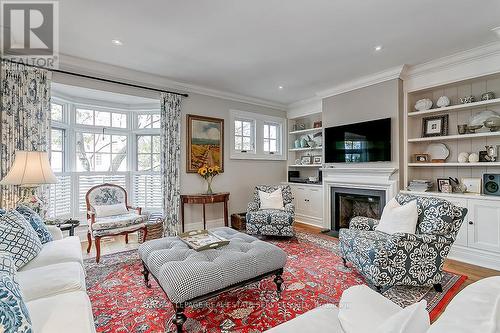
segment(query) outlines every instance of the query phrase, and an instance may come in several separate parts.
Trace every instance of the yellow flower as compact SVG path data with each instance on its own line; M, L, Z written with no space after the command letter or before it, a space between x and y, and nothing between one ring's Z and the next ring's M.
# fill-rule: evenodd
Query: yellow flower
M200 175L205 176L207 173L207 169L206 168L202 168L200 171Z
M208 170L208 172L211 173L209 174L214 173L214 168L213 167L209 167Z

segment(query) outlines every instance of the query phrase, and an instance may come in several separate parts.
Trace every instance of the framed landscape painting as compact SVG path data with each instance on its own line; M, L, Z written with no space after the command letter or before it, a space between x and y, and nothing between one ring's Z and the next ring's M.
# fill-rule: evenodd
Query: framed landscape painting
M187 114L187 143L186 166L188 173L196 173L199 168L204 165L213 166L218 165L222 173L223 171L223 161L224 125L224 119L216 118Z

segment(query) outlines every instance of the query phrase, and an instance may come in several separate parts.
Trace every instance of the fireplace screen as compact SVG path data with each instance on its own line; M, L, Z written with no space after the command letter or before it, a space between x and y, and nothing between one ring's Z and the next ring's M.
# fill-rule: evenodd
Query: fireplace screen
M349 223L352 218L356 216L361 216L379 219L381 215L382 210L385 205L385 192L383 191L358 189L332 188L332 193L331 197L332 203L332 212L331 216L332 220L331 229L334 234L338 234L338 230L341 228L349 228Z

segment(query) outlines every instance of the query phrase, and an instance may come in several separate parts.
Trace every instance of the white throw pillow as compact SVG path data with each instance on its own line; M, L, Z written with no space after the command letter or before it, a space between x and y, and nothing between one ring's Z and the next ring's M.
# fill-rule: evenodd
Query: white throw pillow
M425 333L430 327L430 322L429 315L426 309L427 302L425 300L421 300L420 302L410 305L387 319L372 332L377 333Z
M284 209L282 192L280 188L273 192L269 193L262 191L259 190L260 209L277 209L282 210Z
M126 203L118 203L120 204L104 205L97 205L93 206L95 211L96 217L100 218L101 217L113 216L118 215L127 214L128 210L125 204Z
M394 198L388 202L384 208L380 221L375 230L384 232L389 234L400 233L404 233L415 234L418 217L418 212L416 200L413 200L401 206Z

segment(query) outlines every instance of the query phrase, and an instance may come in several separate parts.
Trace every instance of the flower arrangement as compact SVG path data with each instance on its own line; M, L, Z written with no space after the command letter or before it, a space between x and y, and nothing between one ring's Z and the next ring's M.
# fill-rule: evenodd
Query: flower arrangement
M198 169L197 173L203 178L207 181L207 189L206 194L212 194L213 192L211 186L214 177L220 173L220 169L219 165L211 166L204 165Z

